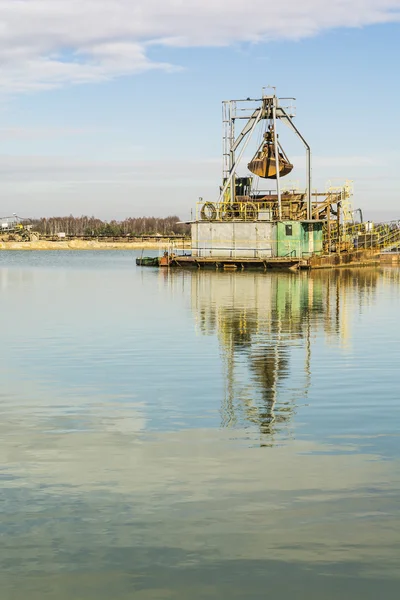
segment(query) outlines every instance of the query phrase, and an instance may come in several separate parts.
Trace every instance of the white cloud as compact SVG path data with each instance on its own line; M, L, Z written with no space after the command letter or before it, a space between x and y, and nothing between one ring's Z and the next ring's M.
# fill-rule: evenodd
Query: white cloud
M0 75L0 87L3 91L24 92L36 89L46 89L74 83L103 81L114 77L136 73L151 69L169 69L176 68L165 62L153 62L148 53L151 46L219 46L239 42L257 42L275 39L301 39L334 27L360 27L377 23L400 21L400 0L320 0L288 0L284 4L272 0L184 0L62 0L0 0L0 49L2 60Z

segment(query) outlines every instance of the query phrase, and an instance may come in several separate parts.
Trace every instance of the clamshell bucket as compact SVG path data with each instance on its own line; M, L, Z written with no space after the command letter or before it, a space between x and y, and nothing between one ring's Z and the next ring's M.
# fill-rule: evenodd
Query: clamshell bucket
M248 165L248 169L253 173L261 178L276 179L277 175L277 167L275 154L274 133L272 129L264 135L264 142ZM292 171L293 167L284 153L279 143L278 142L279 168L279 175L282 177L288 174Z

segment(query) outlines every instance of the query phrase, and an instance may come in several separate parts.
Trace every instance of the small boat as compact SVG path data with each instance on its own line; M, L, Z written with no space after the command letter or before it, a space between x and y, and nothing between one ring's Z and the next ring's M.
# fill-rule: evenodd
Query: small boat
M256 153L252 160L248 165L248 169L253 173L261 178L276 179L277 177L277 170L275 150L275 134L273 128L270 128L264 135L264 139L261 146ZM278 152L279 172L280 178L288 174L292 171L293 167L284 152L278 141Z
M142 257L140 258L136 258L136 265L139 266L143 266L158 267L160 262L160 261L159 257Z

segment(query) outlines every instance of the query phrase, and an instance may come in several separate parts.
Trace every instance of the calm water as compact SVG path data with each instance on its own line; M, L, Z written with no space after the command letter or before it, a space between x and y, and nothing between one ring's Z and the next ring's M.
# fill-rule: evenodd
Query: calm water
M198 599L399 599L400 591L400 271L389 269L290 274L184 272L135 268L133 252L0 253L0 376L0 480L1 492L0 559L0 600Z

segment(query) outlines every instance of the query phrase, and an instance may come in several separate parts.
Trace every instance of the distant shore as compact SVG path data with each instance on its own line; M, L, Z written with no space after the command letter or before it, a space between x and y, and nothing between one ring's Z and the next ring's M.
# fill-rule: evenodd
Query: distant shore
M141 240L129 241L113 241L83 240L75 239L69 240L51 241L47 240L31 241L0 241L0 251L15 250L84 250L164 250L173 247L177 249L185 249L190 248L190 240L171 241L166 238L146 241Z

